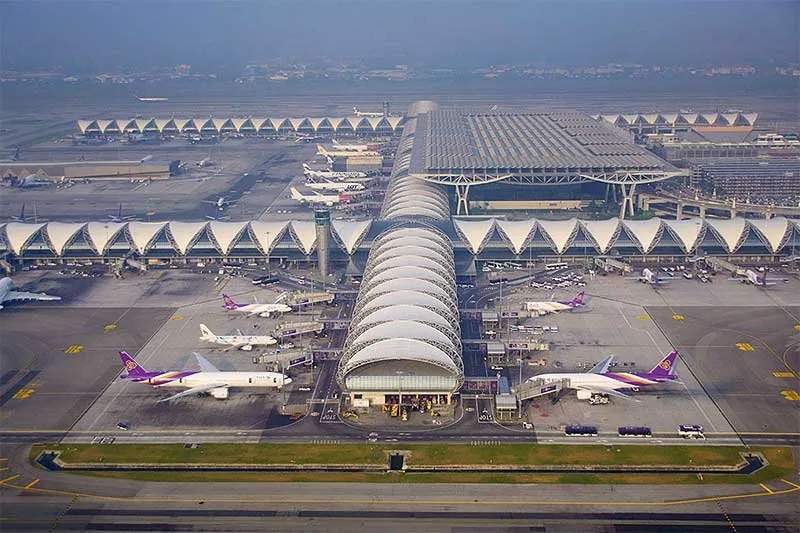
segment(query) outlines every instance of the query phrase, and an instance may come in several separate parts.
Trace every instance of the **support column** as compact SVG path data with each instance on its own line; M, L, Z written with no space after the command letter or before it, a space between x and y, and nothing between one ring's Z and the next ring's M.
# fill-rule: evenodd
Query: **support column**
M629 184L619 183L622 195L622 200L619 218L625 220L626 208L631 217L635 214L633 201L636 183L627 185Z
M705 218L706 216L706 207L702 205L698 205L699 213L700 218Z
M469 184L465 185L456 185L457 205L457 210L456 214L461 215L469 215L469 209L468 198L470 186Z
M732 219L736 218L737 214L737 213L736 209L731 209L730 212L730 218Z
M682 221L682 213L684 204L680 201L676 203L676 220L680 221L681 219Z

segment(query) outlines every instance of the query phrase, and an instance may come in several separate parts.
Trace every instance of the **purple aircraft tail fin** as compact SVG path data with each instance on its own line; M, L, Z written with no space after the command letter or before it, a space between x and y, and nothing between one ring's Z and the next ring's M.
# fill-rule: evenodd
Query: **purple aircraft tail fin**
M675 363L677 356L679 355L677 351L672 351L663 358L649 373L649 377L660 378L658 377L664 378L669 376L673 376Z
M120 351L119 354L123 364L127 370L127 374L126 378L136 378L147 377L149 373L136 362L128 353L124 351Z
M240 305L233 301L227 294L223 294L224 307L229 310L233 310L238 308Z
M584 299L585 291L580 291L574 299L569 302L572 306L576 307L585 305Z

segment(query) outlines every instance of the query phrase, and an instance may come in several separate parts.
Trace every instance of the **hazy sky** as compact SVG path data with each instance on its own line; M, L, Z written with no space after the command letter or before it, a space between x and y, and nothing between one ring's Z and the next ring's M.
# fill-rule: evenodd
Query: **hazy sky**
M328 57L337 60L363 60L372 65L409 64L423 66L462 68L507 63L526 63L546 65L586 65L616 62L707 65L736 63L765 65L800 61L800 0L487 0L292 0L280 1L138 0L94 1L78 0L0 0L0 68L18 69L59 67L69 70L92 72L127 67L149 67L189 63L197 70L238 71L245 63L276 59L307 61Z

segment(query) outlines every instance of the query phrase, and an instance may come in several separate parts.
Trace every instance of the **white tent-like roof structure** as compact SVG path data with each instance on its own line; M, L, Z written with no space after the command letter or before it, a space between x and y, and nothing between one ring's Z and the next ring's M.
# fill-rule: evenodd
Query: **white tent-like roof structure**
M250 233L253 240L264 254L272 250L276 244L280 241L288 227L289 221L276 221L272 222L260 221L252 221L250 224Z
M747 226L745 219L741 218L735 218L726 220L710 219L706 219L706 223L718 237L729 253L735 252L741 245L746 236Z
M525 247L528 240L532 235L535 229L537 223L535 219L529 219L531 220L514 221L496 220L496 226L500 235L506 242L510 244L512 251L516 254L520 254Z
M231 222L211 221L209 224L210 236L217 246L219 250L223 255L227 255L235 241L247 226L248 222Z
M676 239L686 253L692 253L695 249L704 234L705 227L701 219L678 220L662 220L663 223Z
M189 248L201 234L207 224L206 222L180 222L172 221L168 223L168 228L173 241L178 251L182 255L186 255Z
M645 254L650 252L661 234L662 230L662 226L661 219L656 218L652 218L647 220L623 220L622 223L626 229L629 236L636 242L639 249Z
M772 253L776 253L783 245L790 234L791 228L789 220L783 217L775 217L767 220L757 219L751 219L747 221L755 231L755 232L768 247Z
M311 254L315 249L317 241L316 227L314 221L291 221L291 232L295 240L301 249L306 254Z
M99 255L105 254L109 245L119 233L126 227L126 223L104 222L90 222L85 226L85 231L88 237L87 242L95 251Z
M614 218L602 221L581 221L581 225L585 228L585 233L590 239L594 241L595 245L600 253L605 254L616 239L620 230L620 222L618 218Z
M127 230L130 236L131 243L138 253L145 253L149 248L160 232L166 226L167 222L140 222L136 221L127 223Z
M87 223L73 223L51 222L46 224L46 233L52 249L57 256L63 255L64 248L84 227Z
M348 254L352 254L356 249L366 235L372 224L372 220L354 221L347 221L335 219L331 221L332 233L337 239Z
M7 242L10 250L15 254L19 254L36 234L44 227L45 223L31 224L15 222L10 222L5 227Z
M466 241L470 250L474 255L480 253L491 235L495 225L494 219L480 220L466 220L453 218L453 223L460 236Z
M551 243L554 249L559 255L564 253L574 238L578 228L578 220L574 218L569 220L557 221L548 221L542 220L538 221L538 225L543 234Z

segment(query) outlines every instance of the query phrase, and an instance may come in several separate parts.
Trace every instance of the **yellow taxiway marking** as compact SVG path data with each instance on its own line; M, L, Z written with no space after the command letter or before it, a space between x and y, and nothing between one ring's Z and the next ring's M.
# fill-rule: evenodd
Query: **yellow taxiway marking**
M68 347L64 350L65 355L66 354L75 354L79 353L84 350L84 346L82 345L72 345Z
M800 324L796 324L794 327L795 331L800 331Z
M16 475L0 480L0 484L4 484L15 479L19 477L19 475Z
M787 371L774 371L772 376L779 378L793 378L794 376L793 372Z
M104 333L109 333L114 331L118 327L117 324L113 323L112 323L104 326Z
M28 484L24 486L25 489L29 489L34 487L35 485L39 483L40 480L37 478Z
M752 344L745 342L739 342L741 343L736 343L735 345L739 350L744 351L754 351L755 349L752 345Z
M800 489L800 485L796 484L785 479L781 478L781 481L798 489Z
M649 320L651 318L647 315L637 315L636 317L638 320L645 321Z
M170 320L176 321L183 320L184 317L179 315L175 315L171 317Z
M672 316L673 320L680 321L684 320L685 319L684 315L680 314L673 314Z
M800 401L800 395L797 391L791 390L783 390L782 392L781 390L781 394L786 400L793 401Z
M29 398L35 391L35 389L33 388L27 388L19 390L17 393L14 394L13 398L18 400L25 399Z
M771 494L774 492L767 486L763 483L760 483L760 486L766 491Z

